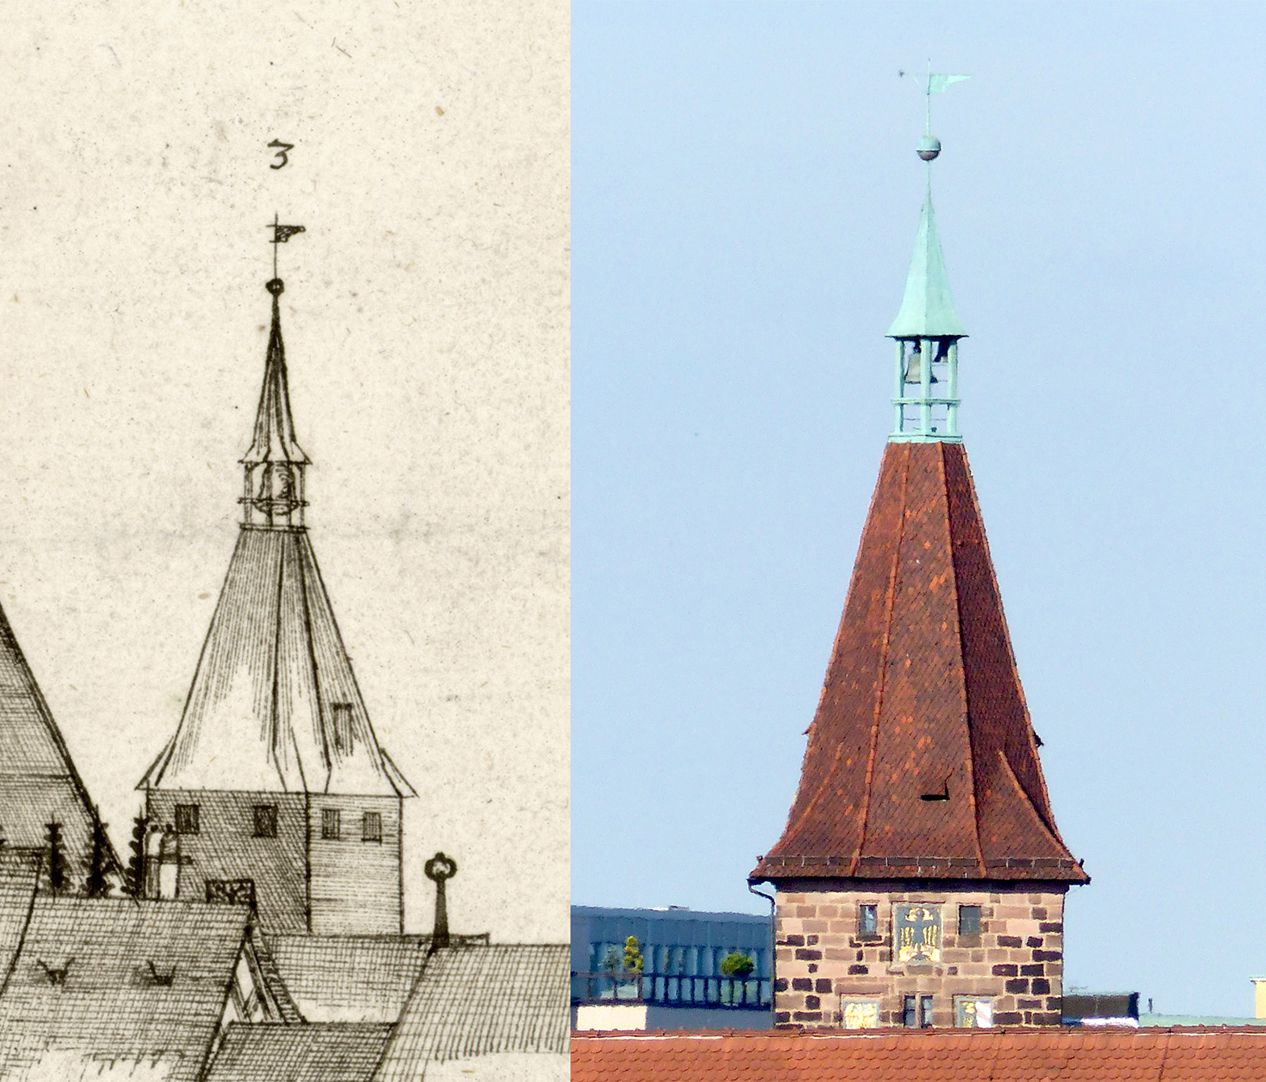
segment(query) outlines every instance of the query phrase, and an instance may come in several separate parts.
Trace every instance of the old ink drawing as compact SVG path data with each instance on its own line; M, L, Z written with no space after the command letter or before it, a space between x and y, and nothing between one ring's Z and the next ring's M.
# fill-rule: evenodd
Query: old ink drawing
M404 925L403 808L416 792L377 737L316 559L307 510L316 499L291 407L281 307L285 286L274 266L263 379L249 444L242 458L238 535L182 714L136 786L144 801L118 849L76 767L8 621L0 614L0 1078L123 1078L173 1082L271 1080L386 1082L453 1077L565 1077L568 1028L568 949L562 944L502 944L463 924L459 909L450 932L447 882L459 875L460 853L435 853L424 869L436 899L431 933L407 933ZM273 250L302 228L273 222Z

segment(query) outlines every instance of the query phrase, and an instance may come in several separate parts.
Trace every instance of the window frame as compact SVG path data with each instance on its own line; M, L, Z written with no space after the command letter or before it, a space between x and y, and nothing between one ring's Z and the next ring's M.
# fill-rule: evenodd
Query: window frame
M196 803L177 803L174 807L174 830L179 835L196 836L200 834L200 805Z
M919 1028L933 1028L934 1006L934 995L927 993L919 993L919 1012L920 1024Z
M935 998L933 994L927 993L905 993L902 1000L902 1028L915 1029L932 1028L935 1005Z
M909 1029L919 1028L918 1023L918 994L905 993L902 1000L902 1027Z
M322 809L321 828L321 840L344 840L341 831L341 809L327 807Z
M381 844L383 840L382 816L380 812L374 811L366 811L362 813L361 832L361 842ZM370 826L371 820L375 825L375 829L371 833Z
M880 1015L881 1005L881 998L877 996L845 995L840 996L839 1010L841 1028L850 1031L860 1031L873 1028L882 1028L882 1023ZM847 1008L852 1005L856 1005L864 1007L873 1007L874 1020L874 1026L860 1025L850 1026L845 1023Z
M879 907L877 903L858 903L858 939L875 940L881 938L879 927ZM870 928L866 927L868 913L870 918Z
M992 1018L992 1010L995 997L991 995L981 994L958 994L953 997L954 1015L954 1028L994 1028ZM985 1025L975 1024L967 1025L962 1022L963 1006L968 1002L975 1003L974 1017L978 1017L979 1008L982 1003L989 1005L989 1023Z
M957 934L961 937L979 938L982 933L983 906L979 904L959 904L958 910ZM964 923L964 917L965 913L974 913L975 928L965 928Z
M252 837L265 839L278 837L279 817L278 805L274 803L252 804Z

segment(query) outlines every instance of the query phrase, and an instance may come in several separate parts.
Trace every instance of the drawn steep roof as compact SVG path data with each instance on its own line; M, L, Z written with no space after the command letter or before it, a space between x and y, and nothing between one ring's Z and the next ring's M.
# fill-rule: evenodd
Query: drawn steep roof
M301 476L294 501L289 476L282 497L246 498L246 514L177 732L141 782L141 787L412 796L414 792L379 745L362 698L304 525L291 523L290 510L303 507ZM308 460L293 438L279 317L280 280L268 283L273 297L273 321L253 446L244 459L249 492L259 470L303 470ZM251 521L251 504L270 507L266 525ZM285 524L275 525L271 509L286 504Z
M447 948L434 952L422 973L388 1044L375 1082L415 1082L428 1063L490 1055L517 1053L567 1055L570 1024L570 956L567 944L549 945L499 945Z
M960 442L888 443L815 717L810 728L799 787L782 837L751 873L754 880L808 877L1034 879L1080 883L1089 880L1061 840L1054 822L965 451Z
M230 980L247 936L249 910L236 906L60 896L29 894L20 949L10 962L0 995L0 1077L13 1077L31 1063L60 1064L65 1077L78 1077L84 1070L95 1077L105 1063L146 1064L146 1078L192 1080L198 1077L224 1013ZM66 969L64 980L54 984L48 970ZM155 978L151 965L172 982L166 985Z
M0 607L0 833L8 847L38 849L46 845L46 825L54 819L63 824L64 852L75 878L81 877L91 835L93 816L90 800L55 722L4 613ZM116 868L119 864L112 850L107 856Z

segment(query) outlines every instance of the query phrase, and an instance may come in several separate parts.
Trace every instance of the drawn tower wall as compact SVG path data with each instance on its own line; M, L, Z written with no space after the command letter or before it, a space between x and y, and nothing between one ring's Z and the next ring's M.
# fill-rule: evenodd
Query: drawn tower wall
M309 930L307 878L308 874L306 797L302 794L200 790L150 789L147 794L147 813L151 824L161 829L170 826L175 834L178 862L174 878L177 898L195 901L254 902L263 927L278 933L302 933ZM152 879L151 894L161 893L156 874Z
M401 872L403 803L398 796L312 795L308 807L311 931L316 934L399 934L402 930L402 893Z

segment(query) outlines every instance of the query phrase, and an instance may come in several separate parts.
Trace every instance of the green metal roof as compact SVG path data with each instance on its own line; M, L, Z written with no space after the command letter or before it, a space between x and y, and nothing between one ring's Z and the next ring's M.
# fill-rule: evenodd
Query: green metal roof
M966 333L957 317L950 292L929 189L924 202L920 222L901 307L887 333L889 338L928 338L965 337Z

